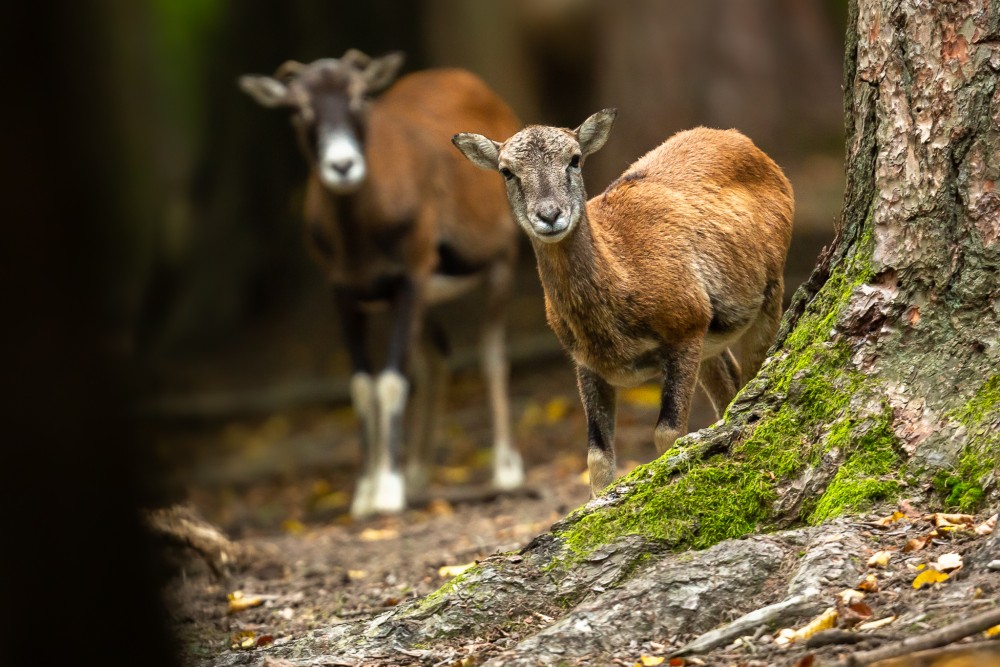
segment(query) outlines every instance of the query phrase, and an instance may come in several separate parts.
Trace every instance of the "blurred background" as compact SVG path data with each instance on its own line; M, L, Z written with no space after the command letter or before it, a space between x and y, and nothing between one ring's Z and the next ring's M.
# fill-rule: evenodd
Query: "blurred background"
M347 363L327 287L302 248L300 215L306 170L284 112L260 109L234 84L240 73L270 73L287 58L309 61L357 48L373 55L401 49L407 54L406 71L439 66L463 66L478 74L510 103L523 121L573 127L597 109L614 105L620 112L610 143L587 164L588 189L594 195L636 158L680 129L698 125L741 129L785 169L796 191L796 225L786 281L786 300L807 276L821 247L830 240L842 192L843 123L841 77L846 0L482 0L338 0L155 0L139 3L122 0L100 4L92 23L100 111L115 140L103 148L116 185L112 251L106 257L115 348L134 371L129 388L139 410L142 436L152 443L173 498L192 498L207 515L236 534L283 529L342 516L349 500L358 451L355 424L347 403ZM524 238L517 293L510 317L514 420L529 466L572 455L571 470L583 470L585 432L571 367L546 327L531 247ZM440 433L438 483L471 484L487 477L488 413L474 360L478 318L474 298L433 315L452 333L454 379ZM640 391L624 396L619 435L624 460L650 460L656 398ZM704 426L714 419L701 401L691 428Z

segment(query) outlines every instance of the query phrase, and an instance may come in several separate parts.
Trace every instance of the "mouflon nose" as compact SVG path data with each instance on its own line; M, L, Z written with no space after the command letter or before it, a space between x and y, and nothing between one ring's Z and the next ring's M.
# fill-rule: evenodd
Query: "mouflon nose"
M554 205L545 205L547 206L542 206L536 209L535 214L542 221L550 224L556 221L562 214L562 210Z
M330 167L342 176L346 176L354 164L353 160L347 159L328 163Z

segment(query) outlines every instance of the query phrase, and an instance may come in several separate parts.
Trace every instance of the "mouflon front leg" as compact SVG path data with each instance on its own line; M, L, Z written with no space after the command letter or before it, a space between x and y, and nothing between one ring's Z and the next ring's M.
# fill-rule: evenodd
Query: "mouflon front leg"
M614 448L615 416L616 408L616 391L609 383L588 368L578 365L577 370L578 384L587 424L588 436L588 468L590 479L591 497L595 497L614 480L616 472L616 462Z
M350 392L353 410L361 425L361 466L351 506L351 515L357 518L370 515L372 510L376 458L374 454L377 426L377 407L371 366L364 343L366 327L366 317L353 295L345 288L337 287L334 292L335 302L352 368L350 383Z
M696 384L703 346L703 338L699 336L670 345L664 350L662 364L661 407L654 435L654 443L658 453L661 454L671 447L678 437L687 433L689 416L693 394Z

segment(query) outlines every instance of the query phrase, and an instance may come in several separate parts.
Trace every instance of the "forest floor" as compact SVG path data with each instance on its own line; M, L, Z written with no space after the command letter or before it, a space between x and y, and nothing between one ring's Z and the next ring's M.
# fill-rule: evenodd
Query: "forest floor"
M175 456L191 454L183 473L188 502L204 518L259 555L247 569L227 579L218 577L199 558L181 558L167 592L168 606L187 661L219 655L251 635L277 641L347 620L369 617L440 587L458 568L495 553L517 550L590 497L586 478L585 427L569 364L560 357L515 372L512 390L516 428L527 465L527 485L521 492L502 494L491 491L489 483L489 428L482 385L474 371L453 376L431 485L404 515L352 521L347 510L357 466L357 430L350 409L290 411L263 419L233 421L208 430L173 434L168 440ZM623 472L655 456L650 437L658 408L655 390L625 393L619 410L619 453ZM238 591L262 601L262 605L232 614L228 597ZM700 423L712 418L701 402ZM205 450L215 453L195 460ZM206 449L208 440L219 445Z
M516 371L512 391L518 434L528 467L528 483L522 493L498 494L489 489L488 426L484 418L482 385L473 371L453 377L432 486L402 515L353 522L347 511L356 467L356 427L349 409L291 411L261 419L235 421L173 439L174 452L205 452L203 438L221 444L186 472L188 501L202 516L256 555L229 576L218 576L199 558L178 553L173 577L166 590L169 613L187 665L211 664L223 656L231 665L268 646L280 646L337 624L358 624L433 592L468 564L518 550L588 498L582 412L575 396L572 372L563 358L554 358ZM861 520L831 527L850 563L824 581L824 595L840 612L840 627L850 629L862 623L894 618L886 627L868 630L866 634L894 638L928 632L973 613L998 607L1000 573L987 569L986 537L965 530L953 535L942 529L932 538L932 520L922 520L919 508L903 507L908 516L883 508ZM657 664L656 660L695 636L677 632L622 649L611 665L661 664L765 666L822 664L855 647L834 643L807 648L804 640L790 650L776 647L777 628L749 634L703 656ZM399 650L379 659L321 664L474 666L513 648L523 637L552 624L561 610L520 621L516 633L441 641L430 651ZM657 410L655 393L641 389L622 395L619 410L620 459L624 470L654 458L650 434ZM948 553L979 562L979 566L951 572L951 580L917 589L911 584L921 570ZM805 553L804 536L776 534L770 539L792 553ZM780 599L783 577L775 575L755 599ZM749 601L734 599L718 623L734 620ZM863 591L868 586L867 600L837 601L845 586ZM701 400L694 423L704 426L712 417ZM997 641L991 648L976 660L1000 660ZM865 566L881 550L890 563ZM993 664L974 662L925 664ZM907 542L918 546L907 554Z

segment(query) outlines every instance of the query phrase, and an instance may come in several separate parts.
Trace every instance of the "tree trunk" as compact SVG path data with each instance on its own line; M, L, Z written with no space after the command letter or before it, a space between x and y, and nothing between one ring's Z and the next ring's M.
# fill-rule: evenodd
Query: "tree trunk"
M845 517L908 496L916 503L972 510L997 502L996 479L1000 457L1000 242L1000 195L994 189L1000 169L1000 6L988 0L941 3L891 0L857 0L851 3L845 74L848 181L837 237L810 279L795 296L769 360L732 403L722 423L682 439L660 459L639 468L517 553L493 556L431 596L399 607L369 622L334 626L327 632L274 649L307 665L337 656L355 662L396 664L447 659L461 643L492 642L491 665L604 663L653 638L698 633L757 609L745 622L789 623L827 607L817 593L823 587L855 585L864 539Z

